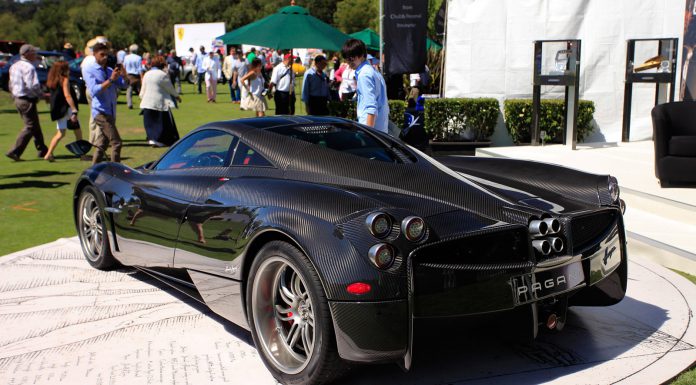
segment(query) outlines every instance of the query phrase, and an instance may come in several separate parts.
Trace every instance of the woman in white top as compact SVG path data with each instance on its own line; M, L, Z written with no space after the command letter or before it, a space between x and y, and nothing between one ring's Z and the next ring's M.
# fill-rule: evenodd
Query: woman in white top
M207 102L216 102L217 87L217 83L219 75L220 67L220 63L218 58L214 51L210 51L208 55L203 62L203 67L205 70L205 78L207 97L208 98Z
M166 146L170 146L180 138L170 109L174 106L173 98L181 102L181 99L172 84L168 75L164 70L166 63L163 56L157 55L151 61L151 69L144 74L142 81L141 89L139 95L141 99L140 107L142 111L144 120L144 124L149 144L159 147Z
M265 82L261 72L262 68L262 63L260 59L254 58L249 66L249 71L241 78L240 82L242 86L247 92L248 94L246 98L242 100L241 108L243 109L256 111L256 116L258 117L265 116L265 111L267 108L267 103L263 94Z
M340 100L350 100L354 97L357 86L355 76L355 72L348 64L344 62L335 73L335 77L336 81L340 81L340 85L338 91Z

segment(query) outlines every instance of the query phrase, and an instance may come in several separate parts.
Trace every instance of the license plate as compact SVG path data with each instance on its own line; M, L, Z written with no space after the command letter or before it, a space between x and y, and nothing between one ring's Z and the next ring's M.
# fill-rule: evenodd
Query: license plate
M522 304L535 301L550 296L568 291L585 285L585 277L582 266L582 262L578 261L567 265L545 271L517 276L511 279L511 284L513 292L513 296L518 304Z

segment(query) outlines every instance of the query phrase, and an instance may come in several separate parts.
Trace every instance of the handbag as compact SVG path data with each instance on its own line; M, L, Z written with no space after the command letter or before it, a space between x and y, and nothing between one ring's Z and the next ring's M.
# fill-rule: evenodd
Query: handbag
M77 120L73 121L72 119L68 119L67 124L67 129L70 130L74 130L82 128L80 126L79 120Z

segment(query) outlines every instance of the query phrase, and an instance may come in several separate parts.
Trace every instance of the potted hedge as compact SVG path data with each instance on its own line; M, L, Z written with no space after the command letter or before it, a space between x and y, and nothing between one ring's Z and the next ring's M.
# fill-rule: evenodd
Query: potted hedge
M532 113L532 99L509 99L504 102L504 116L508 132L516 144L531 142ZM564 117L564 101L556 99L543 99L541 103L539 129L546 132L544 143L562 143L563 139ZM593 132L594 128L592 123L595 107L593 101L580 100L578 106L577 133L577 141L581 142Z

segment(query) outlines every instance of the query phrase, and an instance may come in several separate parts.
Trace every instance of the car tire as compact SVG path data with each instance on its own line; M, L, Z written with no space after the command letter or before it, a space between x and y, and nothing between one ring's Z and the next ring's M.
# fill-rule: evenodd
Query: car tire
M89 185L82 190L78 199L77 223L78 235L83 252L89 264L94 267L100 270L109 270L119 266L119 264L111 253L107 234L106 223L106 218L104 208L100 201L97 190Z
M193 73L191 70L186 76L186 81L190 84L194 84L195 82L193 75Z
M260 250L251 266L246 293L246 304L252 336L263 362L278 382L285 384L326 384L344 373L348 366L338 355L330 310L318 275L307 257L297 248L283 241L271 241Z

